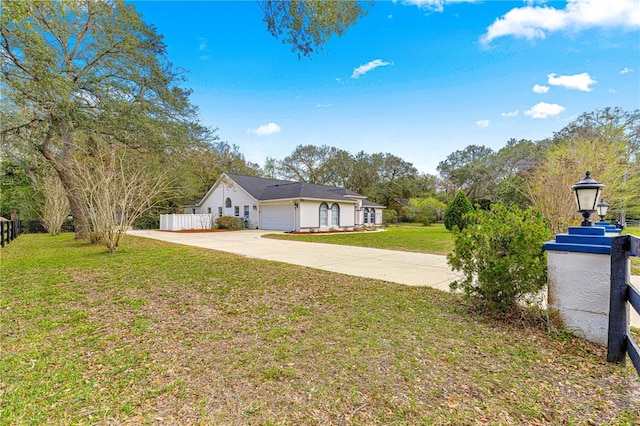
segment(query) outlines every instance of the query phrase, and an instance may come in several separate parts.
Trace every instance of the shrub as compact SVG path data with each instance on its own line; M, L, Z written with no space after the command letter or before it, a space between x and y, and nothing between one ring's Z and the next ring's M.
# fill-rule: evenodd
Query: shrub
M468 296L478 297L491 308L502 311L516 308L519 302L525 302L525 296L537 293L546 285L546 258L541 245L552 236L545 221L530 208L524 211L515 206L507 208L501 203L491 205L491 211L478 210L465 216L467 223L466 229L454 231L454 251L447 256L448 262L454 271L462 271L462 279L450 283L451 290L461 290Z
M446 228L451 231L456 227L460 230L465 229L466 223L464 216L468 213L474 212L473 206L463 191L458 191L453 201L446 208L444 216L444 224Z
M240 230L245 228L243 220L239 218L230 216L221 216L216 219L216 227L219 229Z
M397 211L393 209L387 208L382 211L382 219L384 224L394 223L394 221L397 221L397 217L398 217Z
M440 217L442 217L442 213L445 209L446 205L440 201L432 197L426 198L411 198L409 202L409 206L406 207L406 216L410 221L422 223L423 225L427 226L433 223Z

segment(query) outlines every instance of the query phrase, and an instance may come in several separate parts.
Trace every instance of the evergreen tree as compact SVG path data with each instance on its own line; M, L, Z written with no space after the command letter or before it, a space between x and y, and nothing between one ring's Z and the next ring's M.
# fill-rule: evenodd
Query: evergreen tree
M463 191L458 191L453 201L447 206L444 216L444 222L446 229L451 231L455 227L461 230L465 228L467 222L463 219L464 215L473 211L473 206Z

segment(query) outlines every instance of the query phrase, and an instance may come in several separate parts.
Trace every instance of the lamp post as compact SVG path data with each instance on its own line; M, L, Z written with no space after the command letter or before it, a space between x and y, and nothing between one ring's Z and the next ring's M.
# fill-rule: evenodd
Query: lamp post
M604 218L608 212L609 204L607 203L601 198L599 203L598 203L596 207L597 209L598 215L600 218L600 222L604 222Z
M574 191L578 209L577 211L583 215L583 220L580 226L592 226L589 218L592 213L596 211L596 204L604 185L596 181L590 177L590 171L586 171L586 176L579 182L572 186L572 190Z

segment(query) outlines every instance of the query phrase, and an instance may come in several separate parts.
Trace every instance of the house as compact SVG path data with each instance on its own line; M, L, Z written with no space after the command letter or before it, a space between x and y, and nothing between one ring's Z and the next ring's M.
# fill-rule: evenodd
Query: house
M185 214L211 214L213 222L219 216L235 216L243 219L251 229L280 230L302 232L338 230L350 230L362 226L378 226L382 224L382 211L385 207L367 200L366 197L344 188L298 182L232 174L223 174L200 201L184 206Z

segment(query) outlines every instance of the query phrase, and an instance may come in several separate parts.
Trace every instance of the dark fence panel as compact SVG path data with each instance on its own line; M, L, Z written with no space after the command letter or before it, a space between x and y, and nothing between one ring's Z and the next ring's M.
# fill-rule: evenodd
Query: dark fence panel
M628 332L629 322L629 307L640 313L640 293L630 284L629 255L640 255L640 238L632 235L612 237L611 246L611 279L607 361L624 364L628 353L636 370L640 376L640 351L637 344Z
M23 231L22 226L22 221L18 220L14 220L10 221L0 221L0 246L3 247L12 241L20 235Z

